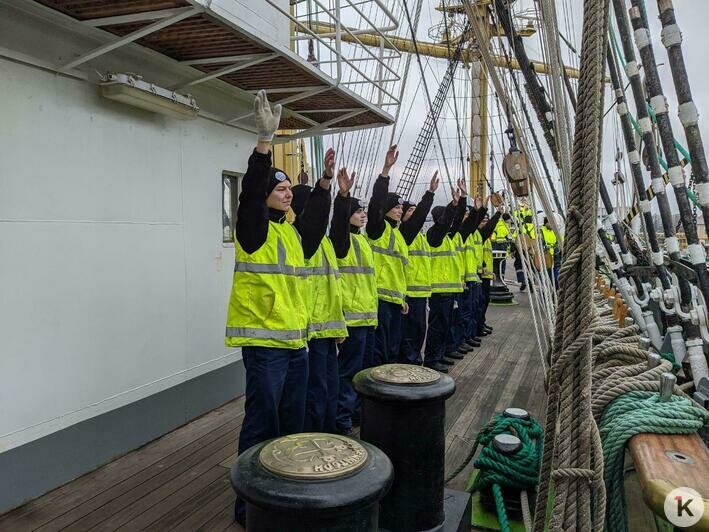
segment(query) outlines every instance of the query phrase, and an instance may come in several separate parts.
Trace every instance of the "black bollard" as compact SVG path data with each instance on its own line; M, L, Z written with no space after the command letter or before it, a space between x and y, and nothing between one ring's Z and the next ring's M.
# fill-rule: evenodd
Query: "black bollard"
M354 378L354 385L362 399L361 439L381 448L393 462L395 474L394 482L390 491L382 500L379 524L381 529L395 531L417 531L439 529L444 521L445 400L455 392L455 384L452 378L425 367L403 364L390 364L360 371ZM463 498L463 516L469 496Z
M246 500L246 528L249 532L274 531L305 532L336 531L377 531L379 502L391 485L393 473L392 463L384 453L368 443L337 435L317 433L303 433L274 439L251 448L239 456L231 471L231 483L238 496Z

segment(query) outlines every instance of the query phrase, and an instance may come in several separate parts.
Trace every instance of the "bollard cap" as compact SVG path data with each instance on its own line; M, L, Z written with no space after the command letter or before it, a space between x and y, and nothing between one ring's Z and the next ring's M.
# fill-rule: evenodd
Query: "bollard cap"
M509 434L504 433L495 436L493 440L493 445L496 450L504 454L514 454L521 448L522 444L521 440L516 436Z
M398 364L392 364L362 370L353 377L353 384L356 390L361 396L377 400L384 400L388 402L407 403L412 403L420 401L444 401L455 392L455 381L449 376L430 369L417 366ZM405 367L403 371L399 366Z
M669 401L673 393L673 389L677 379L674 374L666 372L661 374L660 379L660 401Z
M638 340L638 346L640 349L649 350L651 346L650 338L643 336Z
M635 320L631 317L626 317L625 320L625 325L627 326L631 326L635 324Z
M529 419L529 413L525 410L521 408L511 407L505 409L503 415L506 417L521 419Z

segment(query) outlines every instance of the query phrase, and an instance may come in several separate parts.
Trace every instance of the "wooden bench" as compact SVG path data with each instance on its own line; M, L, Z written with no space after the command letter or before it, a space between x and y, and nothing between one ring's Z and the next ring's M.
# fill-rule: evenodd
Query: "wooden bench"
M666 497L673 489L680 487L692 488L702 495L704 503L704 513L700 521L688 530L704 531L709 530L709 450L697 434L683 435L639 434L630 439L629 448L641 487L644 501L653 512L661 518L665 520L664 505Z

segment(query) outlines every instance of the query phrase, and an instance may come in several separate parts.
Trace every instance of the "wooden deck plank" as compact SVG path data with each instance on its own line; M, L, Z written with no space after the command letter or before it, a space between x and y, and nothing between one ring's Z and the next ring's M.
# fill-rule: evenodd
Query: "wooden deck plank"
M244 397L239 397L136 450L112 461L107 464L13 510L0 516L0 530L34 530L78 506L86 500L98 495L150 466L163 460L168 456L183 449L199 438L219 429L231 420L243 414Z
M243 531L233 520L234 494L229 484L228 469L236 458L234 449L243 413L242 397L115 461L5 515L0 517L0 530L57 530L67 527L71 530L164 530ZM472 439L495 412L511 405L523 407L539 417L544 402L541 364L529 314L527 295L522 295L518 306L490 306L488 321L495 329L492 335L483 338L482 345L452 367L450 374L456 381L457 392L447 403L446 436L447 449L446 456L447 471L458 465L458 461L467 455L469 447L465 440ZM465 471L450 487L462 487L467 477Z
M71 521L72 530L79 532L101 525L103 530L115 530L136 517L148 515L150 509L177 490L199 479L200 475L226 458L234 449L240 426L235 426L214 440L196 448L188 455L162 468L158 466L151 468L106 492L99 502L104 502L100 505L92 504L93 511L87 512L84 504L63 522L79 515L78 519ZM239 424L235 419L233 425ZM161 514L153 516L154 520Z

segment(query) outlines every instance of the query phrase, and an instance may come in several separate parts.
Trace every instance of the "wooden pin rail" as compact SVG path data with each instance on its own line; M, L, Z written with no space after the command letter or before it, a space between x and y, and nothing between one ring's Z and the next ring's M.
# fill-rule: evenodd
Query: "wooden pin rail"
M697 434L685 435L639 434L629 439L629 451L635 465L644 501L654 514L665 520L664 504L668 494L674 489L680 487L692 488L703 496L704 512L700 521L691 527L681 530L702 531L709 530L709 467L709 452L705 444Z

